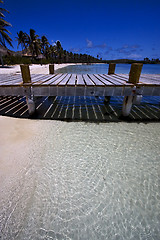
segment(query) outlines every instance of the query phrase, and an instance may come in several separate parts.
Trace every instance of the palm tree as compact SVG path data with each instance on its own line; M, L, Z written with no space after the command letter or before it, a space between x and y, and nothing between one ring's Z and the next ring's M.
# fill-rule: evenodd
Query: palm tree
M19 31L19 33L17 32L18 37L16 37L17 42L18 40L18 44L17 49L21 43L22 52L23 54L23 49L25 48L26 49L27 35L27 34L22 31Z
M5 9L0 7L0 45L1 46L7 49L6 44L7 43L11 46L13 47L11 41L12 43L12 40L8 34L10 34L10 32L5 28L12 25L3 19L5 18L5 17L3 13L5 12L9 12ZM5 50L5 49L3 49L0 47L0 58L2 65L3 67L4 65L2 55L4 54ZM0 4L3 4L3 2L4 1L0 0Z
M6 27L11 26L12 26L9 22L5 21L4 18L5 17L3 13L4 12L9 12L6 9L2 8L0 8L0 42L2 45L2 46L6 47L6 42L11 46L13 47L11 41L12 43L12 39L11 39L9 35L8 37L8 33L11 34L6 28ZM2 2L4 1L0 0L0 3L4 3Z
M56 46L58 53L62 48L61 44L59 40L57 40L56 42Z
M11 34L6 28L6 27L11 26L11 24L4 20L5 17L3 13L5 12L9 12L5 9L0 7L0 44L6 48L6 43L7 43L11 46L13 47L11 41L12 43L12 40L8 34L8 33ZM0 0L0 3L3 4L3 2L4 1Z
M47 36L42 36L41 39L41 50L43 55L46 56L48 51L49 43L47 38L45 37Z
M38 39L39 36L35 34L35 30L31 29L30 30L30 35L28 35L28 37L27 41L26 41L29 47L30 51L32 55L32 59L34 56L38 56L39 52L40 54L40 48L41 50L40 43L41 45L40 39Z
M52 62L53 64L53 60L56 58L57 52L56 51L56 47L52 45L50 45L48 49L48 53L50 56L52 60Z
M57 55L59 59L58 58L59 61L58 62L60 63L62 59L63 55L63 49L61 44L59 40L58 41L57 39L56 44Z

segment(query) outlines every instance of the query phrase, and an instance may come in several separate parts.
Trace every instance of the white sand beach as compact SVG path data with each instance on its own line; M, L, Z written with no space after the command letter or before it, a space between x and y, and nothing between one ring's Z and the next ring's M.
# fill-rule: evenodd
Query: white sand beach
M141 239L138 237L143 235L143 239L157 239L160 235L160 196L160 164L159 160L160 152L159 144L160 140L160 123L139 124L135 123L100 123L70 122L18 119L0 116L0 218L0 235L2 239L107 239Z
M34 65L30 65L30 70L31 74L49 74L49 64L43 65L42 66L39 64L32 64ZM0 68L0 74L10 74L21 73L20 66L21 65L14 65L12 66L7 66L3 68ZM55 68L55 70L71 65L76 65L73 63L67 63L65 64L54 64Z

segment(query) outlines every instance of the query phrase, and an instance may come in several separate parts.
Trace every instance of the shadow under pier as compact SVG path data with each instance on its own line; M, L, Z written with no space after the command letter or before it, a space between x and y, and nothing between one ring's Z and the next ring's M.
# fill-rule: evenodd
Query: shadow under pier
M55 97L35 97L36 112L34 116L30 117L29 116L25 98L24 96L12 97L9 96L5 97L0 97L0 115L7 116L22 118L45 119L59 120L68 121L75 121L98 122L117 122L121 121L136 122L151 122L160 121L160 97L143 97L140 105L134 105L130 114L129 117L125 118L121 116L122 109L123 97L111 97L110 104L104 104L104 97L80 97L82 96L74 97L69 96L63 97L59 96Z

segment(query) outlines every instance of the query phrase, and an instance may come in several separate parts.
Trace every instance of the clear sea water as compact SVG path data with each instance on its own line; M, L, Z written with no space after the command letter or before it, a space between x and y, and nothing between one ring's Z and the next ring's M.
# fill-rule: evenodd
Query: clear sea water
M0 151L1 155L0 162L0 240L47 240L51 239L76 240L160 240L160 149L159 145L160 139L160 122L152 122L147 124L122 122L112 123L100 123L80 122L27 120L22 128L19 122L8 125L6 132L7 140L10 147L4 145L5 139L1 138ZM108 73L108 65L104 64L83 65L69 66L58 72L79 73ZM160 74L160 65L143 65L143 73ZM117 64L115 73L129 73L130 65L122 64ZM0 131L4 128L1 122ZM155 111L160 111L158 105ZM11 130L10 125L15 127Z
M14 120L6 130L8 138L9 148L1 143L0 150L1 154L0 169L0 239L7 240L79 240L160 240L160 150L159 146L160 138L160 125L153 123L148 124L140 123L88 123L84 122L44 121L23 120L23 124ZM2 131L3 124L0 129Z
M74 65L68 66L64 68L59 69L55 72L60 73L72 73L83 74L104 74L108 73L108 68L109 64L98 64L86 65L82 65L76 64L78 65ZM160 74L160 64L144 64L142 70L142 74ZM116 64L116 66L115 73L119 74L121 74L119 73L128 74L130 70L131 64Z

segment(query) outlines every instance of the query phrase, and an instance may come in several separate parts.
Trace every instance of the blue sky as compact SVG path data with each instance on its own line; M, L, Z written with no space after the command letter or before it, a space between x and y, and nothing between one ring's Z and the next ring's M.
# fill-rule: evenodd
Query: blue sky
M121 58L138 59L142 59L146 57L153 58L160 58L160 0L121 0L114 0L110 1L106 0L48 0L43 1L39 0L4 0L4 7L11 12L6 15L6 20L12 24L12 28L10 28L12 35L14 50L17 50L17 43L15 40L17 33L21 30L28 33L30 28L34 28L39 36L45 35L48 39L50 43L53 43L59 39L64 49L77 53L86 53L96 57L98 55L104 59L117 59Z

